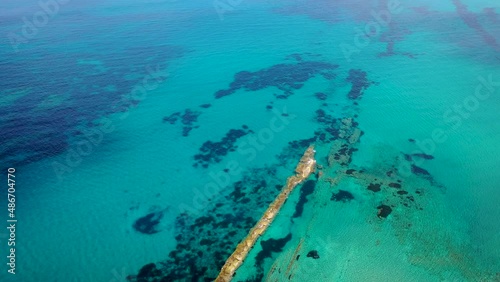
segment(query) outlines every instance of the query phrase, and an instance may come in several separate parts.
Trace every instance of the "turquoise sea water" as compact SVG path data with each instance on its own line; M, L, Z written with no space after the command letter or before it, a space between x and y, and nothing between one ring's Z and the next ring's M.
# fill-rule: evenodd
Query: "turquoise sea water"
M499 141L500 77L500 5L494 0L404 1L344 1L302 0L294 1L79 1L60 2L50 16L36 1L5 1L0 3L0 63L0 156L3 180L9 166L16 168L16 275L8 273L8 231L0 232L1 281L213 281L226 259L274 199L308 146L315 143L322 176L311 176L309 182L297 187L267 232L258 241L233 281L500 281ZM342 119L352 118L363 133L357 142L350 143L342 138ZM339 142L349 145L350 162L333 165L327 158ZM2 179L2 218L7 225L7 185ZM34 32L26 24L43 13ZM353 199L338 200L339 190L350 192ZM380 216L381 206L392 207L388 217ZM344 172L350 169L361 172L356 178ZM402 187L387 186L388 180ZM307 254L316 250L320 258ZM372 37L361 35L365 29Z

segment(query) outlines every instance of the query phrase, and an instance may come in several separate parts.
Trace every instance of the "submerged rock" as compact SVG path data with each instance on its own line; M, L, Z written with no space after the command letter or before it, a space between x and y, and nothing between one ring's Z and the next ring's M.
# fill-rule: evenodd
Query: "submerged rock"
M318 252L315 250L311 250L313 251L309 251L307 255L307 257L310 257L314 259L318 259L320 258Z
M206 168L212 163L218 163L223 160L221 159L225 156L231 152L236 151L237 147L236 143L238 139L244 136L253 132L254 131L249 130L247 125L242 126L243 129L230 129L223 138L219 141L207 141L203 143L199 150L199 153L194 156L195 163L192 165L195 167L201 166Z
M381 184L371 183L370 183L368 187L368 190L370 190L374 192L378 192L381 191Z
M139 232L146 234L152 234L160 232L162 230L159 230L158 226L160 222L163 217L163 212L154 212L147 215L136 220L133 226L133 228Z
M200 127L197 125L198 118L201 113L200 111L194 111L190 109L185 109L184 113L180 112L177 112L163 118L163 122L167 122L171 124L176 124L179 119L183 125L182 130L182 136L187 137L192 129ZM205 104L200 107L205 107L203 106L208 105L210 104Z
M416 153L411 155L417 157L422 158L428 160L434 159L435 158L431 155L426 154L422 153Z
M161 271L159 271L154 263L150 263L143 266L140 270L136 278L137 278L138 281L148 281L148 279L153 278L160 276L161 276Z
M389 183L388 186L394 188L399 188L397 189L401 188L401 184L397 183Z
M306 81L318 74L333 74L332 72L338 68L338 65L317 61L300 61L293 63L279 64L253 72L249 71L240 71L234 75L234 80L230 83L229 88L219 90L214 94L217 99L236 93L239 89L243 89L247 91L255 91L270 87L275 87L281 90L283 94L274 94L279 99L285 99L292 95L294 90L302 88Z
M385 205L381 205L376 208L378 209L377 216L380 218L387 218L388 215L392 212L392 208L389 206Z
M351 69L349 72L349 76L345 80L352 83L351 91L348 94L348 98L352 100L355 100L361 98L364 92L364 90L368 88L372 83L367 78L367 74L366 72L359 69Z
M355 172L357 171L354 169L348 169L347 171L346 169L346 174L351 175Z
M298 202L297 203L294 214L293 214L292 218L296 218L301 216L303 212L304 208L304 206L308 201L307 196L313 193L316 183L316 182L312 180L309 180L303 184L300 191L301 191L300 197Z
M414 174L426 175L428 176L431 174L428 171L422 168L415 165L412 165L411 169Z
M290 232L286 237L277 239L272 238L267 240L260 241L262 249L256 256L256 261L257 265L262 265L264 259L272 256L272 253L277 253L282 252L283 249L287 242L291 240L292 236Z
M343 190L339 190L339 192L337 193L333 193L331 199L333 201L337 201L348 202L354 199L354 197L350 192Z
M320 92L316 93L315 94L316 98L319 100L326 100L327 98L327 94Z

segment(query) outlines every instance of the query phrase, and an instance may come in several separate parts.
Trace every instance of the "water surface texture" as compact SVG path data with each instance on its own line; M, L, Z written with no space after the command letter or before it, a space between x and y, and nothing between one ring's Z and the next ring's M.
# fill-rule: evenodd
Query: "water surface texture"
M0 149L1 186L0 281L114 282L121 281L213 281L224 263L280 191L307 147L314 143L318 168L308 180L297 186L266 233L257 242L232 281L500 281L500 146L500 2L493 0L398 1L394 0L243 0L55 1L2 0L0 7ZM9 255L8 168L15 168L15 274L9 273Z

